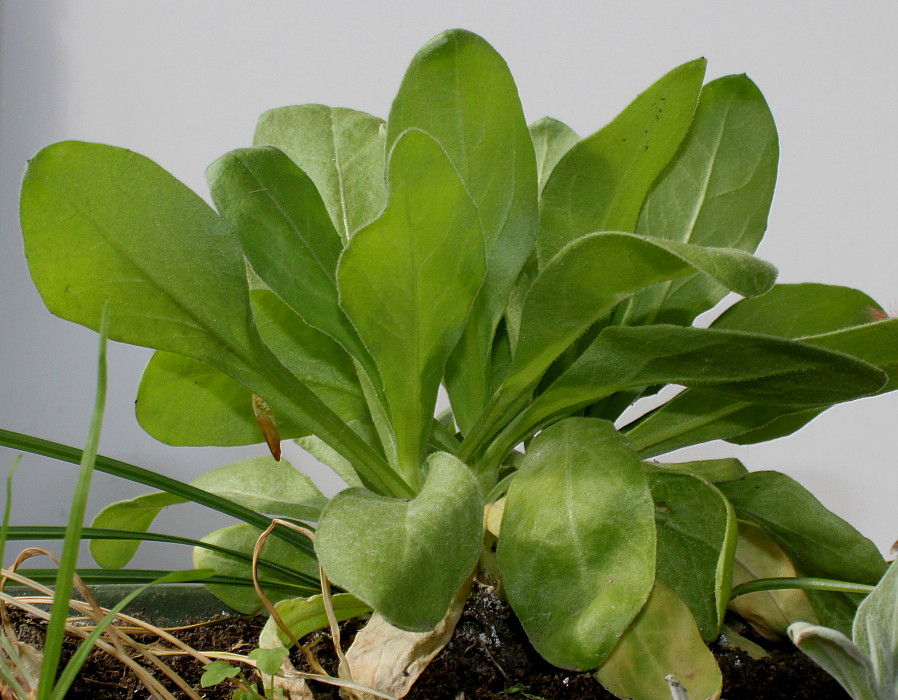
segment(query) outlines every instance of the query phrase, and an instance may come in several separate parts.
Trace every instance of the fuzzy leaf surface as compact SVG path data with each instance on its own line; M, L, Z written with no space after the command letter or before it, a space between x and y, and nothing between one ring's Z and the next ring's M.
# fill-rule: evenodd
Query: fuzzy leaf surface
M313 558L278 538L271 537L265 542L260 557L317 577L318 573L317 563ZM215 531L204 537L201 541L223 546L250 556L262 531L246 523L239 523ZM216 575L252 579L252 568L249 562L232 558L218 552L197 547L194 551L193 559L194 567L214 570ZM225 604L244 614L257 614L263 609L257 593L252 586L209 584L208 589ZM294 597L301 592L292 593L288 590L268 588L264 585L264 580L288 584L296 583L288 575L266 571L262 576L263 583L262 588L273 603Z
M330 580L369 605L391 624L405 630L421 632L432 629L444 616L454 595L471 572L479 555L482 536L482 499L477 482L468 467L447 453L436 453L428 459L429 471L420 493L412 500L386 498L357 487L337 493L324 509L317 531L315 550Z
M549 386L528 409L526 423L529 427L562 410L574 410L624 389L665 384L702 387L715 393L725 394L733 400L781 406L831 403L877 392L885 380L883 373L875 367L840 353L823 350L813 345L750 333L663 325L638 327L607 327L563 375Z
M507 494L498 548L498 561L509 601L536 650L552 664L567 668L592 669L604 660L647 599L655 580L655 542L654 503L639 459L609 422L571 417L548 428L534 439Z
M870 659L874 677L879 690L884 697L894 697L898 691L898 567L893 563L872 592L860 603L852 626L853 640L862 653Z
M877 692L871 660L844 634L834 629L797 622L789 627L789 635L794 643L823 669L837 680L850 695L853 700L887 700L895 694L881 694Z

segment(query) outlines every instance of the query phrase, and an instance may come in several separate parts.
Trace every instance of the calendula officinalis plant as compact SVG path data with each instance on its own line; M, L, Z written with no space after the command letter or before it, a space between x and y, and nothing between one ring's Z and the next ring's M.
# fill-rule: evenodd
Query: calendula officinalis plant
M674 675L693 698L718 697L722 678L705 644L719 636L734 584L785 576L808 590L738 597L731 604L767 634L781 634L796 619L848 630L862 592L879 581L887 567L876 547L789 477L772 471L749 473L736 459L670 463L665 453L718 438L744 445L786 436L834 404L893 390L898 380L898 323L860 290L821 284L775 284L776 268L752 255L765 232L777 170L778 136L763 94L744 74L706 81L704 58L677 67L641 93L611 123L583 139L555 118L527 124L510 70L489 43L468 31L450 30L429 41L411 62L386 120L350 109L301 104L263 113L252 144L223 155L206 171L214 209L149 159L118 147L70 141L48 146L30 161L22 188L21 219L30 273L50 312L95 329L108 302L110 339L156 349L137 392L137 418L150 435L172 445L238 445L295 439L351 486L328 500L293 466L267 457L219 467L192 485L264 515L317 523L314 548L271 539L265 556L284 567L271 579L289 585L290 569L314 576L318 565L342 592L333 599L338 618L375 610L375 621L421 633L447 621L473 578L492 583L507 599L538 652L555 666L592 671L613 694L645 700L670 697L665 675ZM163 508L190 498L163 491L106 507L94 527L144 532ZM204 543L247 554L261 531L258 521L211 532ZM247 562L209 548L196 550L195 565L248 579ZM138 541L94 540L93 554L103 566L124 566ZM218 585L215 592L239 610L259 607L252 588ZM626 408L669 385L684 387L634 420ZM741 297L705 328L691 324L731 292ZM285 617L305 600L271 588ZM452 409L435 416L441 384ZM821 591L820 579L861 585Z

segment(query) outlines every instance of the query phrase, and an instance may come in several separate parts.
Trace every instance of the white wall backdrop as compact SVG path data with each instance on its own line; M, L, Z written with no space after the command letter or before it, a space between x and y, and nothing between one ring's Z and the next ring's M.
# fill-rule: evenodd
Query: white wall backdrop
M151 157L205 197L204 167L226 150L250 144L256 115L271 107L313 102L352 107L385 116L407 63L421 44L443 29L459 25L483 35L505 57L515 75L528 119L554 115L585 135L603 126L639 92L668 70L699 55L709 58L709 78L745 71L762 89L778 122L781 150L780 175L767 238L758 254L779 267L781 282L815 281L859 287L898 313L898 242L895 224L898 166L898 42L898 6L892 0L753 2L630 0L532 2L476 0L398 2L277 0L3 0L0 11L0 318L0 427L75 445L83 443L93 399L96 334L49 315L32 287L25 264L16 214L19 181L27 159L45 144L71 138L121 145ZM890 395L836 407L792 437L748 449L714 444L691 449L690 455L737 455L752 469L772 468L791 474L885 550L898 538L895 498L898 494L898 396ZM211 449L165 447L143 433L133 417L133 397L149 351L114 344L110 349L110 389L101 453L187 480L214 466L263 452L263 448ZM13 515L15 524L64 524L75 468L26 455L16 476ZM184 507L155 529L197 537L227 520ZM140 493L140 487L97 473L90 501L90 516L108 502ZM136 563L145 567L188 566L190 552L145 546ZM16 454L0 449L0 474ZM314 461L301 463L317 479Z

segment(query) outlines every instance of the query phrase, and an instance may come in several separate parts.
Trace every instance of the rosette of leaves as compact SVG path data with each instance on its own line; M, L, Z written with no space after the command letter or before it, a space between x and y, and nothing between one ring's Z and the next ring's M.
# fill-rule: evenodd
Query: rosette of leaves
M669 697L665 675L674 674L694 697L714 697L721 678L704 643L719 635L737 561L750 571L739 523L757 528L801 574L876 584L886 565L875 547L787 477L772 472L749 474L734 460L677 464L648 461L674 449L719 438L741 444L787 436L831 405L893 389L898 327L871 298L854 289L816 284L775 285L775 268L752 256L765 231L776 175L778 144L773 120L758 88L743 74L705 82L705 60L682 64L646 89L608 125L583 139L555 118L527 124L506 62L481 37L454 29L432 39L413 59L386 120L347 109L305 105L274 109L261 116L253 144L222 156L207 171L214 209L150 160L122 148L77 142L50 145L31 160L23 183L21 217L30 272L50 311L93 328L108 302L110 338L157 349L138 390L137 415L146 431L164 442L181 445L232 445L262 442L254 404L285 440L296 438L352 485L321 507L320 494L291 502L258 462L233 468L228 499L253 494L252 507L268 514L318 520L315 552L330 579L401 629L422 631L439 623L455 593L473 573L499 583L537 650L558 667L595 670L612 693L640 698ZM814 593L808 596L820 621L844 628L858 601L842 594ZM624 409L670 384L683 389L633 421ZM707 328L691 325L732 291L742 298ZM144 528L166 503L113 505L119 519L139 511ZM216 542L248 547L248 532L218 532ZM117 544L95 545L95 554L125 563ZM440 385L448 395L451 412L434 418ZM484 536L486 505L495 516ZM642 663L658 673L631 672Z

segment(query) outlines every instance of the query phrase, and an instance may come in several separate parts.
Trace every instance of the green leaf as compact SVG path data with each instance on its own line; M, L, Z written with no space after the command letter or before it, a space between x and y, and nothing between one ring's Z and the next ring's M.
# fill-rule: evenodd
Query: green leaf
M641 462L609 422L571 418L549 427L533 440L507 495L498 548L499 567L510 603L539 654L555 666L588 670L601 664L647 599L655 580L655 540L654 507Z
M325 508L318 527L315 548L321 563L331 581L371 606L392 625L411 631L429 631L443 618L455 593L472 571L480 552L483 506L477 482L469 468L448 453L436 453L428 458L429 472L420 493L412 500L390 499L356 488L339 492Z
M739 518L758 524L778 544L794 563L799 573L806 576L833 579L875 585L886 571L886 565L877 547L849 524L828 510L809 492L788 476L775 472L754 472L739 480L720 483L718 487L731 502ZM856 596L808 591L807 594L823 624L844 630L850 626L858 600Z
M723 77L706 85L702 91L691 127L674 159L651 188L641 211L636 231L642 235L712 247L729 247L754 253L764 234L776 178L778 151L776 128L761 92L745 75ZM627 314L629 324L666 323L688 325L700 313L712 307L727 291L719 285L701 274L672 281L644 291L635 297Z
M474 453L488 434L503 422L502 417L537 383L544 372L561 353L619 302L641 288L697 270L710 274L732 289L744 294L761 294L772 284L776 272L772 267L740 251L704 249L686 244L656 241L625 233L608 232L586 235L570 244L542 270L527 294L522 310L520 335L511 366L499 393L468 438L465 458Z
M344 246L311 179L277 148L262 146L233 151L221 157L208 168L207 175L213 199L221 214L235 225L247 259L260 279L309 325L326 333L338 342L370 371L371 360L352 326L340 309L335 279L337 260Z
M294 441L322 464L328 467L335 473L350 487L364 487L352 465L338 453L321 440L315 436L305 436Z
M870 659L874 678L879 689L886 697L898 688L898 566L892 563L886 573L871 593L860 603L852 626L854 642L863 654Z
M273 145L285 153L312 179L326 206L335 227L344 243L359 229L376 218L385 206L387 195L384 167L385 137L383 120L363 112L342 108L332 108L321 105L303 105L273 109L262 114L256 126L254 145Z
M657 580L668 586L691 611L703 639L708 643L718 636L729 598L737 535L737 521L731 505L713 485L691 474L653 469L648 474L654 502L657 533Z
M215 367L263 399L279 414L306 425L354 463L370 487L389 493L406 494L410 490L389 469L384 460L347 427L308 387L291 375L261 341L252 323L245 263L234 229L210 209L200 198L150 160L124 149L77 142L65 142L45 148L31 161L22 186L21 215L26 251L34 282L52 313L97 330L104 304L109 303L111 339L182 354Z
M244 261L234 230L195 194L149 159L124 149L80 142L64 142L46 147L31 160L22 185L21 216L26 255L34 282L52 313L97 330L103 305L109 303L110 339L176 352L221 367L252 355L253 344Z
M220 659L207 663L204 667L204 671L199 684L204 688L213 686L232 678L235 678L240 672L239 668L231 665L227 660Z
M607 327L563 375L534 400L522 422L530 429L553 414L577 409L622 390L660 384L674 384L704 388L710 392L725 394L735 400L782 407L832 403L875 393L885 381L885 375L873 366L840 353L821 349L812 345L749 333L662 325L639 327ZM653 424L650 418L649 425L633 428L632 437L639 440Z
M438 388L449 353L459 338L484 275L483 241L477 212L446 155L432 138L419 131L410 131L397 142L390 155L390 202L382 217L355 235L339 261L338 275L341 303L378 364L394 429L400 468L407 482L416 486L432 421Z
M596 677L603 686L617 697L644 700L670 700L671 692L665 677L673 675L693 699L718 698L722 685L722 676L716 660L705 644L687 607L671 590L659 583L655 587L648 601L634 621L624 633L617 645L596 673Z
M787 338L800 338L828 333L842 329L871 322L871 311L881 311L879 305L871 298L862 292L846 287L813 283L775 285L767 294L756 298L740 300L727 309L710 326L714 328L747 331Z
M327 500L307 476L298 471L285 460L278 462L267 456L244 460L212 469L191 482L191 485L258 512L305 520L317 520ZM93 519L92 526L97 528L124 529L136 531L146 531L163 508L187 502L187 498L181 498L168 493L160 492L147 494L108 505ZM106 568L121 568L132 558L140 543L132 540L92 540L90 547L92 555L98 564Z
M496 327L505 310L510 291L533 248L538 225L537 170L532 142L514 82L506 63L492 47L478 35L457 28L440 34L425 45L413 58L390 110L387 132L388 149L394 147L406 130L417 127L439 141L478 210L483 232L487 273L464 333L446 368L446 383L456 419L462 431L466 433L490 398L490 355Z
M271 676L280 670L284 658L289 654L289 650L285 646L280 647L264 649L260 648L253 649L249 654L249 658L256 661L256 667L263 673Z
M230 557L220 552L204 548L195 548L193 556L194 566L199 569L211 569L219 576L248 580L252 579L252 566L247 561ZM314 558L277 538L269 537L262 548L261 556L268 560L310 575L318 576L318 566ZM204 537L202 541L251 555L262 531L244 522L214 531ZM257 593L253 587L248 585L242 586L219 584L207 584L209 591L231 608L245 614L256 614L263 609ZM266 570L260 576L263 590L268 598L273 602L296 597L297 592L266 585L266 581L274 583L296 584L290 576Z
M797 622L789 627L789 636L798 647L828 673L835 678L850 695L853 700L885 700L893 695L877 693L870 660L848 637L834 629Z
M310 633L328 626L328 621L321 594L305 598L294 598L280 601L274 607L295 639L300 639ZM370 613L372 608L348 593L332 595L332 602L335 618L339 622ZM291 642L289 637L278 627L273 618L269 618L262 633L261 638L277 636L281 643L289 646Z
M580 140L575 131L559 120L549 117L544 117L529 125L529 129L535 152L540 192L560 159Z
M677 463L648 462L650 466L657 468L688 472L713 483L741 478L748 474L748 470L737 458L721 458L723 459L700 460Z
M370 421L365 400L353 362L340 345L308 324L274 294L266 290L254 289L249 293L258 330L264 342L290 371L317 395L346 423L356 420Z
M138 422L149 435L169 445L190 446L228 446L258 444L264 440L252 407L251 393L229 377L210 366L180 355L157 350L151 358L144 371L138 391L135 409ZM281 438L287 439L303 435L306 431L283 418L275 417Z
M556 165L542 192L538 246L540 266L544 265L567 244L584 234L600 231L635 231L640 210L649 188L676 152L692 121L707 61L699 59L677 67L643 92L607 126L573 146Z

